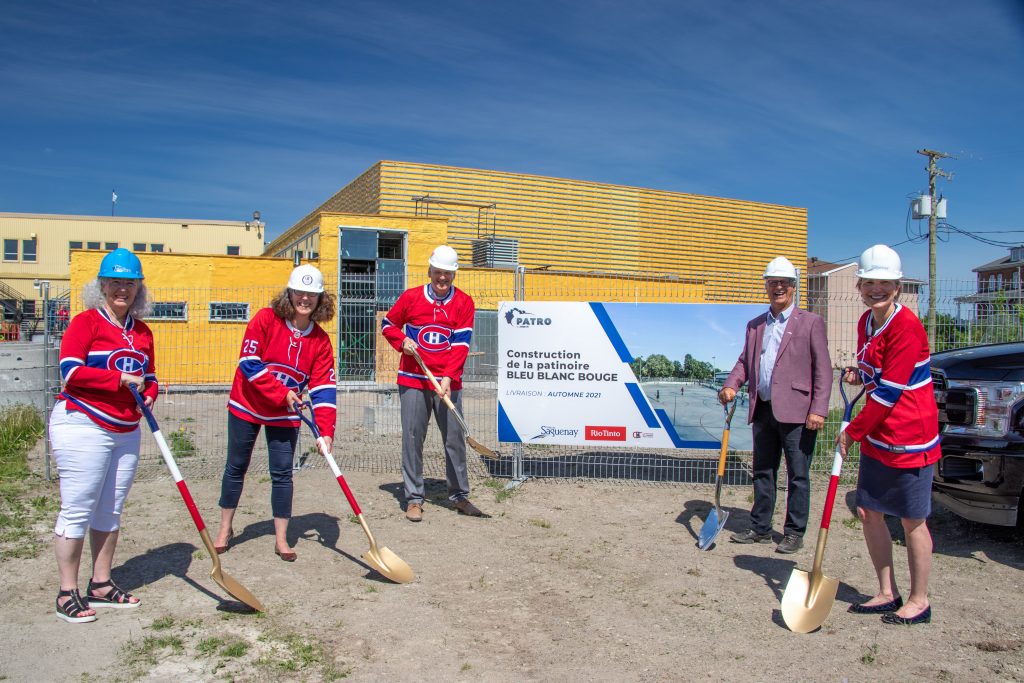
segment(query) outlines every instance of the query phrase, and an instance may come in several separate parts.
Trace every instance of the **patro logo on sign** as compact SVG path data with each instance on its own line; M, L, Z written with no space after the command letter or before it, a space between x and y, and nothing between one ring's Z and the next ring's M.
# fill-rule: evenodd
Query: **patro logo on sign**
M512 308L504 313L505 321L511 326L523 328L537 326L549 326L553 323L551 318L537 316L527 311L516 308Z
M417 344L425 350L434 352L446 350L450 347L450 329L437 324L430 324L421 328L417 336Z
M542 439L551 436L565 436L576 437L580 431L575 428L562 428L547 426L541 426L541 433L534 436L530 439L533 440Z
M626 426L585 426L585 440L626 441Z

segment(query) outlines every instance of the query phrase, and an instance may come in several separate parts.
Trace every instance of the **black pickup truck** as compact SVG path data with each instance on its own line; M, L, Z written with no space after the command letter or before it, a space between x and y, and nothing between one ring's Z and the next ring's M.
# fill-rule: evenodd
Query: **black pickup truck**
M1004 526L1024 525L1024 515L1020 514L1024 492L1024 341L966 348L933 354L931 361L932 374L939 411L942 457L934 470L933 499L960 516L973 521Z

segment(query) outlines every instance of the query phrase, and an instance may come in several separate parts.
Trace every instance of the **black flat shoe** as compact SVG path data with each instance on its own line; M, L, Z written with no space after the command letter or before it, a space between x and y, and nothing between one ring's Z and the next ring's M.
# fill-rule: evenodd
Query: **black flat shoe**
M863 603L859 604L851 604L848 609L848 612L858 614L882 614L896 611L903 606L902 597L898 596L895 599L889 602L876 605L868 606Z
M909 618L901 617L893 613L887 613L882 615L881 620L883 623L893 625L913 625L925 623L930 623L931 619L931 609L930 605L917 615Z

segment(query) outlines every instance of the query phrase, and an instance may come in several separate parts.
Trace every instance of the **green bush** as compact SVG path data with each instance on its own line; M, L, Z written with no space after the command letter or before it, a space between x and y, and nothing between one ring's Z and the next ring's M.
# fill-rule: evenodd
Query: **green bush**
M0 482L5 483L23 480L28 476L27 454L43 434L44 424L42 414L34 406L17 404L0 409Z

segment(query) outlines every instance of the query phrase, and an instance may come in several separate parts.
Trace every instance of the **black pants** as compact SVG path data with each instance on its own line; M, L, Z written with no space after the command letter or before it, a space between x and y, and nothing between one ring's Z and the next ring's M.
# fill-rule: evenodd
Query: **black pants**
M269 457L269 470L271 478L271 504L273 517L286 519L291 517L293 490L292 473L294 453L298 438L298 428L266 426L265 430ZM228 452L222 482L221 496L219 502L220 508L237 509L256 439L261 429L261 425L244 420L228 412Z
M771 403L758 400L752 427L753 437L753 474L754 502L751 511L751 526L757 533L767 533L771 531L776 498L778 469L784 452L788 472L787 507L784 534L802 537L806 530L809 508L809 470L818 431L806 429L803 423L779 423L772 414Z

